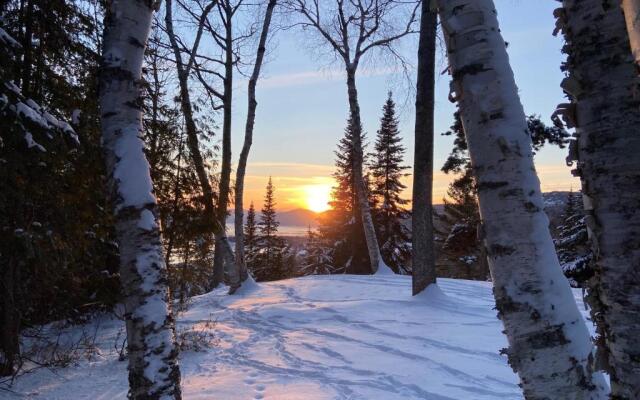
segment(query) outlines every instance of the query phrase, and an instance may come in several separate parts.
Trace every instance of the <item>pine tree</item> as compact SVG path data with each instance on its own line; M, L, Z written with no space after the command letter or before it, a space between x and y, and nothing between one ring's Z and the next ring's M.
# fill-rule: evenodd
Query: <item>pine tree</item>
M104 191L106 173L102 157L97 99L97 76L99 55L101 7L77 1L11 0L2 2L0 24L4 32L0 41L0 185L0 255L0 315L15 314L19 323L15 330L0 319L0 326L9 327L1 333L19 333L20 327L69 318L74 319L94 310L109 308L119 300L118 249L114 241L113 222ZM12 311L6 314L2 299L10 301L9 286L21 294L18 301L8 307ZM19 264L19 274L4 275L16 266L15 261ZM55 297L64 301L50 302ZM38 115L38 122L30 120Z
M284 242L277 234L279 225L276 214L274 193L275 189L272 180L270 176L266 189L263 207L261 211L260 221L258 224L258 231L255 262L253 266L252 272L257 281L265 281L283 279L287 277L287 272L285 266L285 254L286 246Z
M245 262L249 269L253 270L256 260L257 251L258 229L254 204L251 201L244 227L244 242Z
M360 141L364 142L364 136L361 129L356 130L351 119L349 119L343 136L339 142L335 162L336 170L333 175L337 185L332 189L330 205L331 209L321 216L319 229L322 239L332 247L332 263L337 271L358 274L367 274L371 273L369 258L357 198L354 185L355 177L353 170L353 157L354 153L353 136L358 131L362 136Z
M154 183L154 192L158 201L158 216L160 223L170 284L171 293L180 299L204 293L208 287L202 282L210 282L212 278L211 261L212 234L207 222L204 210L204 198L195 167L187 145L187 136L183 124L182 111L172 95L167 94L167 88L174 77L175 65L169 61L168 55L170 51L161 43L161 31L160 22L156 19L145 55L144 84L145 89L143 126L144 130L145 152L149 161L151 176ZM196 98L193 106L195 123L198 124L199 134L208 141L213 138L212 122L205 112L200 111L201 98ZM210 176L216 165L214 147L204 145L204 139L200 148Z
M444 203L444 213L438 216L440 225L438 232L441 237L441 249L437 268L440 276L457 278L485 280L488 276L488 266L486 262L486 257L477 234L477 227L480 221L476 188L459 111L455 111L454 116L454 122L449 131L445 132L443 136L455 136L453 148L441 170L446 173L454 173L458 176L450 183L447 192L447 198L443 199Z
M375 151L371 156L370 171L372 189L370 194L374 200L372 210L382 257L386 264L397 273L407 273L411 254L409 229L404 224L411 215L404 207L410 202L401 197L401 192L407 187L401 182L401 178L408 175L403 172L409 167L402 165L405 149L402 144L395 111L395 104L392 98L393 93L389 92L388 98L383 108L383 114L374 147Z
M335 268L332 264L332 250L317 232L313 231L309 225L307 233L307 239L304 248L300 270L301 275L316 275L331 274L335 272Z
M585 214L580 203L579 193L575 193L572 189L568 194L567 200L562 217L563 222L557 229L558 233L558 237L554 242L560 263L563 270L573 287L586 287L586 283L593 275L593 271L590 265L592 258L592 252L589 246Z

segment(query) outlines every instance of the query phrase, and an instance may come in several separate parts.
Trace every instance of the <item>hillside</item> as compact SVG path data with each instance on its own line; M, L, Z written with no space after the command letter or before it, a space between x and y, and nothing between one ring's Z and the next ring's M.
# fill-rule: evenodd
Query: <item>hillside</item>
M262 284L241 295L227 296L222 289L193 299L188 310L178 316L178 331L181 337L191 336L189 343L211 344L200 351L183 351L181 358L184 399L237 399L310 400L333 399L391 400L422 399L445 400L522 399L516 377L499 351L507 344L495 312L490 283L443 279L439 281L439 288L414 298L410 296L410 279L405 276L364 276L335 275L310 277ZM123 326L119 320L105 317L88 325L67 330L65 336L95 335L97 347L89 360L83 358L67 368L38 369L17 379L10 392L0 389L0 399L23 397L37 399L125 399L127 388L126 362L118 361L114 344L122 339Z

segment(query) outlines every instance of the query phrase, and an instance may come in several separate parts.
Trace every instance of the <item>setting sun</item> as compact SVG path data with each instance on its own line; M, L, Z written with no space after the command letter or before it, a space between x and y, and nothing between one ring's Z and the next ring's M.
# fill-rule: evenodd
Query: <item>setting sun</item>
M317 184L315 185L309 185L304 187L306 207L310 210L316 212L321 212L325 211L329 209L329 203L331 191L331 185L327 184Z

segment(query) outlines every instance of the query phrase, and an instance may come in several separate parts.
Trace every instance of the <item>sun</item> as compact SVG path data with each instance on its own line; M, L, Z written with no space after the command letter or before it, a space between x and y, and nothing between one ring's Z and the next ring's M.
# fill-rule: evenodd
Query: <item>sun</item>
M329 204L332 186L328 184L316 184L314 185L308 185L304 187L306 207L310 210L319 213L327 210L330 208Z

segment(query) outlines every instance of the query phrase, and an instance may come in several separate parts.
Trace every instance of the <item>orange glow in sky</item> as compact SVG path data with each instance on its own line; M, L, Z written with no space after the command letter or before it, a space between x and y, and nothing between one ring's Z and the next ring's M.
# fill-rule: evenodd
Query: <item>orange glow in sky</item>
M250 202L254 202L255 207L258 211L262 208L265 192L265 187L271 175L275 187L276 207L278 212L302 208L317 212L328 211L331 192L335 182L331 175L335 168L333 165L322 165L291 163L249 163L248 168L248 174L245 181L245 207L248 207ZM544 191L566 190L580 188L580 181L571 175L570 170L564 163L552 164L541 164L535 166ZM433 204L441 204L446 196L447 187L454 177L437 170L434 172L433 193ZM412 176L406 176L402 181L408 188L401 194L404 199L411 199Z

